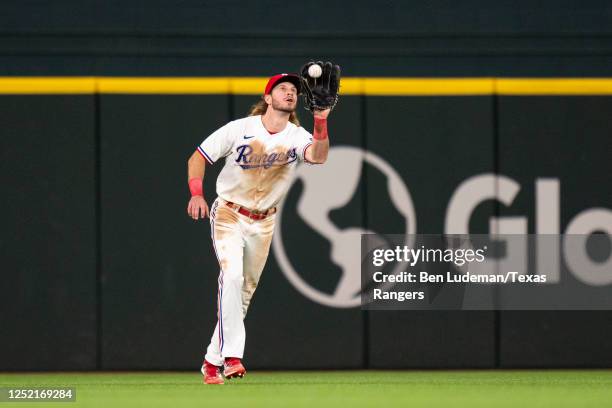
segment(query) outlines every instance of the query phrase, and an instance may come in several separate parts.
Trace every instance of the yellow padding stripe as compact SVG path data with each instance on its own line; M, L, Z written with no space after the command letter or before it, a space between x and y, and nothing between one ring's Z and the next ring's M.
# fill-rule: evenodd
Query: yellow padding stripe
M346 95L399 96L489 95L612 95L612 78L408 78L346 77L342 79L340 94ZM224 94L261 95L267 81L266 77L0 77L0 94L91 94L95 93L110 94Z
M254 95L262 95L264 91L266 85L269 78L261 77L232 77L228 79L230 88L227 92L233 94Z
M411 96L440 95L491 95L494 91L494 80L486 78L464 78L458 79L440 78L364 78L364 84L363 93L367 95L394 96L392 95L402 96L406 95Z
M96 83L97 79L93 77L0 77L0 94L91 94L96 92Z
M98 86L98 92L106 94L227 94L230 90L230 78L224 77L191 78L187 77L179 78L174 77L168 78L139 78L125 77L121 78L113 77L101 77L97 78Z
M607 95L612 94L612 79L608 78L565 78L561 79L545 78L535 78L531 79L521 78L514 79L510 78L500 78L496 80L496 93L502 95Z

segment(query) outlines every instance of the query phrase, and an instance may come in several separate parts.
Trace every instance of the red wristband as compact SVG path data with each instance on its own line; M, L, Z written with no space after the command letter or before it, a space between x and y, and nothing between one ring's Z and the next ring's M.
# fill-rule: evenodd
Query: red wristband
M199 178L196 177L189 180L189 189L191 193L192 197L195 196L202 196L203 198L203 180Z
M324 140L328 138L327 123L327 119L314 117L314 127L313 138L317 140Z

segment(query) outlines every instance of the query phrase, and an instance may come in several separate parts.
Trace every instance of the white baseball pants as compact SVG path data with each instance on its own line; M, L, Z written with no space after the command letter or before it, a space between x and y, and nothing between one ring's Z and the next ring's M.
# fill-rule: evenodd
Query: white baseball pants
M219 197L214 202L210 210L211 233L213 244L220 268L217 299L218 305L217 315L218 320L205 356L206 361L221 367L226 357L243 358L245 343L245 330L244 321L251 299L256 288L267 259L272 238L276 214L271 215L262 220L254 220L225 205L225 201Z

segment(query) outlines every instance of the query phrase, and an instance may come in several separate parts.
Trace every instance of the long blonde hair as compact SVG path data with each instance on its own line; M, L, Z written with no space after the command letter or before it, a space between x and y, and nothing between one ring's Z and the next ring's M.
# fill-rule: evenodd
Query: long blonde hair
M256 102L256 103L251 106L248 116L252 116L263 115L267 112L268 105L263 97ZM299 127L300 123L295 111L290 113L289 121L295 125Z

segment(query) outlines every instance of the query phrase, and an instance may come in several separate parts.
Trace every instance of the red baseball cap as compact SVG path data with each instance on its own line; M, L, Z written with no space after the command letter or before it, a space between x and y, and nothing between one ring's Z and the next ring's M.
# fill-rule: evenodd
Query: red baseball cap
M270 94L273 88L278 84L282 82L291 82L296 87L298 95L300 94L301 86L301 82L299 76L295 74L282 73L273 76L270 78L265 88L264 95Z

